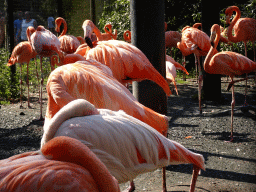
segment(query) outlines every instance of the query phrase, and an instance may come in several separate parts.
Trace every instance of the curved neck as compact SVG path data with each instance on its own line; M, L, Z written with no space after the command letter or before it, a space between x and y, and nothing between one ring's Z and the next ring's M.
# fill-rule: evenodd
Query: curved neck
M105 192L111 191L115 192L119 191L119 187L117 181L109 172L107 168L98 158L88 147L78 140L69 137L61 136L62 137L57 137L48 142L45 146L40 149L43 155L54 160L69 162L79 165L83 167L89 171L97 185L99 191L107 191Z
M64 36L66 34L67 30L67 24L65 20L63 19L61 19L60 25L58 26L60 29L61 24L65 25L64 26L64 28L60 35L60 36Z
M232 33L233 29L234 26L241 16L241 13L238 7L233 7L228 11L230 11L227 17L227 23L231 22L229 20L234 10L236 13L236 14L232 21L227 29L227 36L229 40L235 43L239 41L237 38L237 37L236 33L234 37Z
M27 37L29 42L31 42L31 38L30 38L32 34L36 31L34 27L30 27L30 25L27 29L26 34L27 32Z
M103 38L99 29L94 25L93 33L94 32L96 34L98 41L102 41L103 39Z
M214 45L211 47L204 61L204 68L207 73L208 69L210 61L215 54L216 54L217 50L217 46L219 42L220 38L220 27L217 25L212 26L215 28L213 29L212 30L211 38L210 38ZM217 33L216 34L215 38L214 38L213 34L213 33ZM212 39L213 37L214 39L213 41Z

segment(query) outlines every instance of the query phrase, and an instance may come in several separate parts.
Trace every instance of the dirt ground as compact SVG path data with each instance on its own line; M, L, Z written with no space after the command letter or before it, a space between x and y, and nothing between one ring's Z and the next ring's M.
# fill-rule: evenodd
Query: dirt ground
M177 96L174 91L172 96L168 97L168 107L169 127L168 138L177 141L187 148L204 156L206 165L206 170L202 172L197 181L196 191L205 192L212 191L227 192L240 191L251 192L256 191L256 105L256 90L254 81L250 80L248 87L248 92L247 101L250 106L247 110L241 110L244 102L244 83L239 83L235 85L235 90L236 104L234 116L234 142L225 142L229 137L230 133L231 91L227 92L227 78L222 78L222 101L218 103L203 100L203 114L200 115L198 109L198 102L195 96L197 93L197 86L195 81L189 81L185 84L178 84L179 96ZM38 90L34 90L31 96L32 109L28 109L26 103L24 103L24 109L20 109L18 104L2 105L0 111L0 159L7 158L12 155L28 151L39 149L42 133L43 121L36 121L39 116ZM167 190L175 192L188 191L192 173L192 165L167 166ZM135 180L136 191L148 191L157 192L162 190L162 171L160 169L155 171L138 176ZM47 101L46 93L44 93L43 102L43 115L45 112ZM122 191L130 184L120 184Z

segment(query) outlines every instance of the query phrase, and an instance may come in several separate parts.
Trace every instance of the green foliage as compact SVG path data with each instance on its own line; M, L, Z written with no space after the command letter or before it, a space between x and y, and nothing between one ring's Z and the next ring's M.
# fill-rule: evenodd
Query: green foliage
M17 77L12 77L11 74L11 68L6 65L8 60L9 53L3 48L1 49L0 50L0 100L1 104L4 100L8 100L11 98L17 98L18 94L18 82L19 82Z
M130 5L129 0L115 0L117 1L111 0L107 0L109 1L104 1L104 6L101 17L99 20L98 25L100 27L98 27L102 32L102 30L107 23L113 24L112 25L112 29L116 29L118 33L118 39L123 39L123 35L124 31L129 30L130 30Z

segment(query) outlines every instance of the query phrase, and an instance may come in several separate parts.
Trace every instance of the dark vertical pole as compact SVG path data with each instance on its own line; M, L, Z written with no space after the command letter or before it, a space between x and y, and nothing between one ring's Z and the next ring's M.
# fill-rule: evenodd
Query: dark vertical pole
M13 0L7 0L5 1L6 5L6 18L5 16L6 22L6 39L8 43L7 46L9 51L11 54L14 47L14 25L13 8ZM10 76L11 82L11 88L12 98L15 98L17 93L17 90L15 90L15 86L16 84L15 80L16 70L16 65L12 65L11 68L11 78Z
M62 0L58 0L57 2L58 6L58 15L59 17L63 17L63 13Z
M203 84L203 88L204 98L208 100L215 101L220 101L221 97L221 75L211 74L209 74L205 72L204 75ZM218 4L214 4L208 3L210 2L206 0L202 0L202 29L206 34L210 36L210 30L213 24L219 24L220 20L219 13L219 8Z
M145 0L141 1L135 0L130 0L131 12L131 24L132 40L132 44L139 48L147 57L156 69L165 77L165 44L164 21L164 15L165 9L164 4L164 0ZM160 113L165 114L167 113L167 97L163 90L158 85L151 81L146 80L141 82L133 82L133 95L137 98L139 102L152 109Z
M95 0L90 0L90 8L91 20L96 26L96 11Z

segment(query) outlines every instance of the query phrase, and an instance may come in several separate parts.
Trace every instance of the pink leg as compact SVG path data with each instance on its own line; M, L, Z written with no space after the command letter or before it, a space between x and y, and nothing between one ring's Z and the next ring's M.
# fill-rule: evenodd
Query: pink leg
M199 81L198 86L198 93L199 107L200 114L202 114L201 101L201 93L202 85L203 77L201 69L200 61L200 57L197 57L198 61L199 75L198 83Z
M42 61L42 57L40 55L40 61L41 75L40 91L39 99L40 103L40 116L39 120L42 120L43 119L42 114L42 90L44 78L43 77Z
M245 89L245 99L244 106L247 106L248 105L246 101L247 91L247 74L246 72L246 76ZM244 42L245 50L245 55L247 58L247 47L246 42Z
M185 69L186 63L185 56L181 56L183 57L183 66ZM183 74L183 80L186 81L186 76L184 71Z
M29 63L27 63L27 83L26 81L28 88L28 108L31 108L30 103L29 89Z
M20 64L20 108L23 108L22 101L22 82L23 84L22 79L22 64Z
M125 191L122 192L133 192L135 189L135 185L133 181L132 182L131 180L130 185Z
M191 183L190 188L190 192L194 192L195 190L195 189L197 178L199 174L200 168L194 165L193 166L193 171Z
M230 140L232 143L233 139L233 119L234 113L235 101L234 86L233 84L232 89L232 95L231 110L231 137L230 135L231 140ZM232 80L233 82L233 77Z
M163 192L167 192L166 181L166 167L164 167L162 168L163 172Z
M195 59L195 64L196 76L196 80L198 84L198 73L197 75L198 68L198 64L197 57L194 53Z

